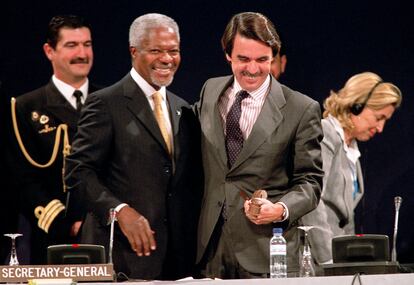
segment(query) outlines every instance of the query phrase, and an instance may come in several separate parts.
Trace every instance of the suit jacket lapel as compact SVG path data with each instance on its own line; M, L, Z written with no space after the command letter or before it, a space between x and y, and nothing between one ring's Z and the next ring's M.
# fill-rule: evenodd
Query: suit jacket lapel
M154 116L153 112L145 95L134 80L132 78L129 73L123 79L124 93L124 97L128 98L128 102L127 107L147 129L153 136L155 140L159 142L166 152L168 152L166 144L163 138L160 130Z
M234 79L233 76L229 76L227 80L223 80L212 92L208 94L208 98L204 98L204 100L208 100L212 105L212 112L208 112L207 117L208 121L203 123L203 126L210 126L207 128L205 128L206 136L213 139L213 145L215 145L217 149L218 155L222 162L225 168L227 168L227 154L225 148L225 142L224 131L221 117L218 106L218 102L220 97L228 88L232 83ZM206 94L203 95L206 96Z
M79 114L60 92L58 90L51 80L45 87L46 99L46 107L49 111L51 113L62 122L68 125L69 129L75 130L76 128L79 117Z
M280 110L286 103L281 86L277 81L272 78L271 87L263 105L262 109L258 117L248 138L244 143L243 147L237 159L231 168L233 169L237 168L240 164L250 157L263 142L272 135L272 134L282 121L283 117Z
M178 135L180 118L181 118L181 109L182 108L177 105L177 100L174 100L174 99L171 93L167 89L166 95L169 108L170 118L172 129L173 137L174 155L175 157L179 157L180 153L180 144Z

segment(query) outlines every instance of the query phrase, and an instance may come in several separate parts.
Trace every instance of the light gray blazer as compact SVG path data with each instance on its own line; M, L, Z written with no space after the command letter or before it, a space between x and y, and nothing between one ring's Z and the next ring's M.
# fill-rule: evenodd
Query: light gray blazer
M337 236L355 233L354 226L354 211L364 192L364 187L360 162L357 160L357 177L359 185L359 191L353 200L353 186L352 175L347 156L343 146L343 141L335 129L333 119L329 117L322 120L322 126L324 134L324 138L321 145L322 149L323 167L325 174L323 180L323 187L321 199L317 208L313 211L304 216L301 220L303 224L316 226L309 232L309 238L312 249L312 254L318 263L325 262L332 259L331 238Z
M227 206L228 226L231 230L231 236L235 256L240 265L247 271L255 273L269 273L269 241L272 234L272 227L284 227L284 235L287 240L288 260L288 271L295 271L298 267L298 255L299 239L297 227L298 219L316 207L319 199L323 174L320 143L322 139L322 131L319 104L308 97L281 85L272 77L270 90L255 124L238 157L231 169L228 170L224 133L217 103L219 98L233 82L233 76L209 79L202 89L198 109L202 130L202 148L205 177L205 190L199 224L198 239L198 261L203 256L217 223L225 200ZM268 198L273 202L280 201L285 203L289 210L289 220L282 224L256 225L249 221L244 214L243 201L239 191L244 191L250 195L257 189L265 189L268 193Z

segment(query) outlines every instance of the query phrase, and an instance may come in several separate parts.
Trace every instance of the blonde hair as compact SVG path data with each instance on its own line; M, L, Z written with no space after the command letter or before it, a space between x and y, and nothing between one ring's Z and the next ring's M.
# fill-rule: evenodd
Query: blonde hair
M375 110L381 109L389 105L393 105L396 109L400 106L402 99L402 94L398 87L391 83L387 82L382 82L382 79L377 74L370 72L365 72L354 75L348 80L343 88L337 92L331 91L329 97L325 100L323 117L325 118L329 115L331 115L338 119L344 129L350 130L354 127L350 118L351 112L351 107L355 104L362 103L366 103L365 106Z

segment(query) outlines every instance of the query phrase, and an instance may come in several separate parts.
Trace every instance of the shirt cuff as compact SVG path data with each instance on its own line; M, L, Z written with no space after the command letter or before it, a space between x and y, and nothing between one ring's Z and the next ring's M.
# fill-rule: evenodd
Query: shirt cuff
M124 206L129 206L129 205L125 203L123 203L119 204L116 208L115 206L114 212L115 210L115 214L118 214L122 208L126 207Z
M121 209L125 207L125 206L129 206L129 205L125 203L122 203L117 206L118 207L112 208L110 209L108 214L108 218L107 225L109 225L116 221L117 221L117 215Z
M289 217L289 212L288 208L285 203L281 202L278 202L275 204L279 204L283 206L284 210L282 217L282 219L278 222L281 222L286 221Z

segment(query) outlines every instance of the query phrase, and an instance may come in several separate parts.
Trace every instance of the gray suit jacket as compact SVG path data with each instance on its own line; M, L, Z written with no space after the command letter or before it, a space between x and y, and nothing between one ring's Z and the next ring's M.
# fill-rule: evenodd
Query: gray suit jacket
M322 178L323 174L320 147L322 135L319 104L313 100L280 84L272 77L270 91L249 137L245 142L242 150L231 169L228 169L223 128L217 104L219 98L233 82L233 76L209 79L202 89L198 109L202 130L202 148L205 177L205 189L199 225L197 261L201 259L204 254L220 215L224 200L226 200L227 208L228 224L231 228L235 256L243 268L252 273L269 273L269 243L273 227L284 227L284 235L288 242L288 271L296 271L298 266L297 252L299 243L299 238L296 227L299 218L316 207L320 196ZM273 202L280 201L285 203L289 210L289 220L281 224L255 225L245 217L240 191L245 191L249 196L257 189L267 189L269 199Z
M110 228L107 224L110 209L122 203L128 204L146 217L154 233L158 248L149 256L138 257L131 248L130 244L116 224L113 256L115 271L124 273L131 278L150 279L168 278L161 275L166 258L171 258L170 269L176 275L167 277L174 279L191 275L195 260L197 223L202 192L199 186L201 179L201 161L199 145L199 123L191 107L182 99L167 90L167 97L174 140L174 158L171 160L165 143L148 101L143 92L129 74L117 83L90 95L85 104L73 145L73 151L67 160L67 183L80 202L85 202L88 212L82 231L82 242L105 245L108 250Z
M353 195L353 183L351 173L347 156L343 146L344 143L340 136L335 129L332 118L329 117L322 120L322 126L324 134L324 138L322 142L322 149L323 167L325 174L323 181L323 189L321 199L317 208L313 211L302 218L303 224L316 226L310 231L309 238L313 256L318 263L325 262L332 259L331 239L335 236L349 234L354 234L354 210L363 195L364 189L361 168L359 161L357 163L357 176L359 184L359 190L354 200Z

